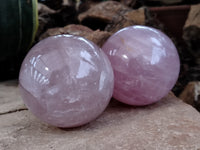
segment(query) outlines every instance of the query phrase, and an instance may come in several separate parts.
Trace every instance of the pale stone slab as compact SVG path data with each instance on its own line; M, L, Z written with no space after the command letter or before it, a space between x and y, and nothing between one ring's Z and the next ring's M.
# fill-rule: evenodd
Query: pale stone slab
M26 109L19 94L18 87L17 89L18 83L16 80L12 80L14 81L0 82L0 115L8 112L12 112L17 110Z
M191 106L182 102L171 94L168 95L168 96L157 103L146 107L133 107L122 104L113 100L103 114L96 120L82 127L70 129L60 129L44 124L34 117L29 111L25 110L0 115L0 150L145 150L196 150L200 149L200 114ZM5 106L6 101L10 102L17 97L20 99L18 94L10 94L6 95L7 99L4 98L4 103L0 102ZM17 86L5 86L10 92L17 90ZM2 101L2 90L0 95Z

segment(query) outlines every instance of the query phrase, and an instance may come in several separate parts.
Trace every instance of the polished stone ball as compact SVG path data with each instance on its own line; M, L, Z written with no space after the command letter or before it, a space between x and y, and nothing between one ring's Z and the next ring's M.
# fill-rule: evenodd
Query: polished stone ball
M110 61L113 68L115 77L114 82L114 92L113 97L118 100L124 103L132 105L145 105L153 103L159 100L165 96L172 88L176 82L179 74L180 66L179 56L178 55L177 50L170 38L160 31L154 28L143 26L137 25L124 28L119 31L110 37L107 41L102 48L107 55Z
M92 42L81 37L69 35L58 35L42 40L31 49L25 58L21 67L19 78L19 85L21 94L25 104L34 115L43 121L54 126L61 127L76 127L87 123L98 117L105 109L109 102L113 92L114 80L111 65L107 57L101 49Z

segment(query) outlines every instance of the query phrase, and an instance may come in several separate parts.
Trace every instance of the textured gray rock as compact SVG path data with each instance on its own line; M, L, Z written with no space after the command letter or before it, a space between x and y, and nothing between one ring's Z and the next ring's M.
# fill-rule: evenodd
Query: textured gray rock
M1 82L0 85L0 115L3 114L16 111L19 110L21 110L26 109L23 103L19 94L18 87L17 89L18 84L17 81L10 81L8 82Z
M113 100L112 101L104 113L96 120L82 127L70 129L60 129L45 124L36 119L29 111L24 110L13 112L8 112L0 115L0 150L77 150L112 150L110 149L119 150L145 150L143 149L152 150L196 150L200 149L200 114L193 108L189 105L184 103L180 100L173 96L173 94L169 94L169 95L156 104L144 107L134 107L122 104ZM16 83L13 87L9 82L9 86L4 86L8 83L1 83L1 91L0 95L2 104L0 110L4 109L5 104L20 99L17 90Z

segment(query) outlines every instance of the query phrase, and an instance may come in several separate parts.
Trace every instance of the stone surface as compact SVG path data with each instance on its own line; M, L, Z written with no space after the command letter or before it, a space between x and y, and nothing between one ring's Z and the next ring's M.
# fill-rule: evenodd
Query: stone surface
M132 105L145 105L153 103L159 100L167 94L172 88L176 82L179 74L180 66L179 57L176 48L171 40L165 34L160 31L156 29L144 26L133 26L124 28L119 31L110 37L103 46L102 49L107 55L110 61L114 71L115 80L114 87L114 92L113 96L120 101Z
M84 126L77 128L64 130L47 125L42 123L37 119L27 110L0 115L0 149L3 150L77 150L108 150L112 149L117 150L134 150L132 149L141 150L188 150L196 150L200 149L200 114L193 108L189 105L184 103L173 96L170 93L167 97L152 105L144 107L133 107L125 105L114 100L111 103L104 113L96 120ZM6 99L8 103L11 101L15 101L16 97L19 97L18 93L13 92L17 90L17 85L7 87L3 82L1 90L4 90L4 94L1 93L1 98ZM9 94L14 93L16 94Z
M197 5L192 5L189 12L188 17L185 23L184 28L186 28L190 26L196 26L200 28L200 4L195 4Z
M134 25L145 25L146 19L145 12L145 8L140 8L138 9L129 11L121 12L115 15L113 18L111 23L107 25L105 29L106 31L114 33L123 28L126 27Z
M72 25L68 25L64 27L51 28L49 29L44 33L40 36L40 40L44 39L50 36L58 35L63 34L69 34L78 36L82 36L83 37L87 35L92 33L93 31L93 30L85 26L81 25L70 24Z
M181 99L185 102L195 107L196 108L200 111L200 81L195 81L193 82L189 82L185 88L179 96L180 100Z
M106 31L103 31L97 30L95 31L91 34L86 35L85 38L86 38L92 41L99 46L102 46L111 35L112 34Z
M85 37L87 39L92 41L99 46L102 46L105 42L110 36L111 34L109 32L97 30L93 31L93 30L85 26L81 25L70 24L72 25L68 25L62 28L56 28L48 29L45 33L40 36L40 40L41 40L50 36L52 36L62 34L68 34L80 36Z
M87 11L83 13L81 13L78 17L79 21L81 22L88 17L101 19L106 21L109 22L112 20L113 16L122 11L129 10L130 10L132 9L126 6L121 4L121 3L114 1L108 1L106 2L102 2L94 6Z
M52 9L43 4L39 3L38 4L38 18L39 24L36 37L36 41L38 41L38 40L43 33L47 31L46 30L50 28L61 27L71 24L78 23L77 16L77 11L76 11L74 6L62 6L61 9L57 10Z
M120 0L121 3L128 6L132 7L136 4L136 0Z
M56 13L56 11L52 9L41 3L38 3L37 7L38 9L38 14L40 15L51 14Z
M41 3L38 3L37 8L38 6L38 18L39 24L38 22L38 27L36 35L36 38L38 38L43 31L44 33L44 29L45 31L47 27L50 23L52 18L51 17L52 14L56 14L57 12L55 10L51 9L45 5Z
M22 99L21 101L21 96L19 94L18 87L17 89L18 83L17 81L8 81L6 82L1 82L0 87L0 115L5 114L10 112L14 112L19 110L23 110L26 109L25 104L24 106Z
M98 27L103 29L102 25L106 25L105 26L109 23L111 23L112 20L115 15L120 13L121 12L130 10L132 9L118 2L114 1L105 1L107 2L102 2L90 8L90 9L85 12L81 13L78 17L79 21L83 24L88 26L92 28L93 27L97 28Z
M37 44L29 51L22 64L19 77L21 94L26 105L32 113L43 121L52 125L60 127L73 127L82 125L89 122L94 119L102 113L108 104L113 92L113 86L114 80L111 65L107 57L100 48L90 41L78 36L68 35L60 35L47 38Z

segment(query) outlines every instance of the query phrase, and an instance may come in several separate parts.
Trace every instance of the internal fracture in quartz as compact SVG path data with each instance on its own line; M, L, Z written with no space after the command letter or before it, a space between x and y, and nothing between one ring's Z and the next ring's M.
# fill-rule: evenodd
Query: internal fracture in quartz
M20 85L20 91L25 104L32 113L43 121L52 125L59 127L76 127L88 123L100 115L104 110L108 104L112 95L114 80L111 65L107 57L102 50L92 42L81 37L69 35L59 35L57 36L50 37L40 42L32 48L25 58L21 67L19 79Z
M127 27L119 31L109 38L102 48L107 55L110 61L114 71L115 80L114 83L114 98L122 102L132 105L145 105L153 103L159 100L167 94L171 90L175 83L177 79L179 74L180 66L179 57L176 48L170 38L160 31L151 27L141 26L135 26Z

